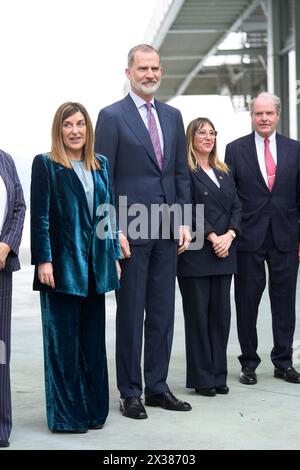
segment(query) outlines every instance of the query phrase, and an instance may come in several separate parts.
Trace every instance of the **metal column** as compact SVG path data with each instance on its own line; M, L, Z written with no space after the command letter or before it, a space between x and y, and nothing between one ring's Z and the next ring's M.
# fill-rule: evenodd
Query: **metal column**
M281 98L282 104L282 112L278 130L289 137L290 133L290 120L294 115L297 120L298 139L300 135L300 35L300 2L297 0L287 0L283 2L280 0L268 0L268 90ZM295 51L295 55L296 69L295 73L291 73L290 62L291 58L289 54L291 51ZM297 84L299 90L298 99L299 103L297 106L294 91ZM296 105L297 110L293 109Z
M293 14L294 26L294 44L295 48L296 68L296 77L297 99L297 109L296 113L297 117L297 122L298 140L300 140L300 2L295 0L294 1L294 10Z

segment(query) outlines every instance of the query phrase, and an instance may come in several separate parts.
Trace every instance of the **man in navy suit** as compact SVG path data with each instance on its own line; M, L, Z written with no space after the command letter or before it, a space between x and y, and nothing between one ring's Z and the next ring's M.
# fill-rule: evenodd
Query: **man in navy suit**
M281 104L279 98L272 94L264 92L253 99L250 106L254 132L227 145L225 159L230 167L237 186L238 195L242 204L242 222L241 227L242 235L237 242L238 258L238 272L235 278L235 295L238 335L242 353L239 357L242 368L240 376L240 382L248 385L257 384L256 368L261 361L257 351L258 346L256 325L259 305L266 283L265 261L268 265L269 279L269 294L272 314L273 346L271 353L271 359L274 365L274 376L292 383L300 384L300 375L292 366L292 346L295 327L295 308L296 286L299 258L300 182L300 143L277 133L276 128L280 115Z
M159 406L168 410L187 411L191 409L189 404L177 399L170 391L166 382L170 357L173 333L176 265L178 244L180 253L186 249L190 241L190 230L182 224L179 231L179 240L163 237L162 223L155 224L147 216L141 224L143 236L137 237L130 233L130 227L120 219L120 241L123 257L121 283L121 288L117 294L116 347L117 384L121 395L120 410L124 416L137 419L148 418L141 400L142 388L141 355L144 329L144 360L145 404L149 406ZM126 73L131 85L131 91L125 98L100 111L95 132L95 150L109 158L118 211L127 214L139 203L150 212L152 206L166 203L169 207L176 202L182 206L190 201L189 177L187 165L185 136L181 113L176 109L153 98L160 84L162 71L159 54L152 46L142 44L131 49L128 56L128 66ZM146 314L144 323L144 310Z
M18 252L22 234L24 217L26 209L22 189L12 157L6 153L0 150L0 447L8 447L12 424L10 379L10 347L11 325L12 289L12 272L20 269L20 265L18 257Z

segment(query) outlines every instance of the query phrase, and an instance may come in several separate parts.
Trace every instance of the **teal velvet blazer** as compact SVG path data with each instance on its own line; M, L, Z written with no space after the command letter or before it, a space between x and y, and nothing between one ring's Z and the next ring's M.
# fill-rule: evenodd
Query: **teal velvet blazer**
M97 293L101 294L119 288L119 284L115 260L122 259L116 227L112 215L108 216L108 212L104 210L102 204L113 204L113 198L108 163L106 157L95 154L101 165L101 169L92 172L94 183L94 214L91 218L84 189L75 171L50 160L48 153L35 156L32 167L31 194L31 261L35 266L33 290L45 290L81 296L88 296L88 277L89 269L93 269ZM38 264L51 261L53 266L55 286L54 290L39 281L37 273ZM100 225L105 227L106 237L98 237Z

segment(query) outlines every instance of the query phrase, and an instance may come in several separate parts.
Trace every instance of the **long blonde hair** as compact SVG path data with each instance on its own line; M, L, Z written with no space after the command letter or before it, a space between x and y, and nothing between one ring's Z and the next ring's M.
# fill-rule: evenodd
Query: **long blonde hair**
M62 128L63 122L75 113L80 112L84 116L86 127L86 142L83 148L83 160L85 165L88 170L95 170L100 168L100 164L94 155L94 135L92 123L88 113L84 106L76 102L65 102L57 110L54 117L52 127L52 144L50 156L51 160L60 164L68 168L72 168L72 166L67 155L62 135Z
M202 128L206 124L210 125L215 132L215 128L213 124L208 118L204 117L198 117L190 122L187 128L186 134L187 146L188 160L188 164L189 168L193 171L197 171L199 168L199 164L197 160L197 155L194 146L194 137L197 130ZM222 172L228 173L228 167L226 163L219 160L217 153L217 143L215 138L214 146L211 152L210 152L208 160L211 167L216 169Z

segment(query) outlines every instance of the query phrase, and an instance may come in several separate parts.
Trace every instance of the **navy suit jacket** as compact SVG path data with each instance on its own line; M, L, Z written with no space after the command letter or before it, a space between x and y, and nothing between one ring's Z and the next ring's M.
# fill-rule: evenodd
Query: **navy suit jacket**
M237 196L236 191L235 184L231 174L214 169L215 174L220 184L220 189L200 167L197 171L190 171L193 204L204 204L204 244L201 250L192 250L193 243L190 248L179 256L178 261L178 276L204 276L230 274L236 272L237 268L236 259L236 242L234 241L230 248L228 257L224 258L217 257L213 250L212 245L206 238L210 232L215 232L218 236L226 233L228 229L232 229L239 235L239 230L241 214L241 205ZM193 230L197 229L194 225Z
M143 204L148 208L153 204L160 204L166 202L169 206L177 202L182 206L190 201L189 179L186 154L186 144L183 123L179 110L161 102L155 100L155 104L163 134L164 142L164 155L162 172L159 168L149 133L131 97L127 95L124 99L109 106L100 111L95 132L95 151L108 156L115 193L116 205L119 206L119 196L127 196L127 202L128 208L136 203ZM126 228L120 220L120 228L127 234ZM131 240L131 243L139 244L146 240Z
M2 229L0 237L0 241L10 246L11 250L8 255L4 272L12 272L20 269L20 265L18 257L19 248L21 241L24 220L26 208L21 184L17 174L16 168L13 160L11 156L0 149L0 174L6 187L7 193L7 214Z
M270 192L260 171L255 143L255 132L229 143L226 148L225 160L230 167L236 183L238 195L242 205L242 218L241 227L242 235L238 241L238 251L255 251L261 247L265 239L269 225L271 224L274 241L278 249L285 252L297 250L299 241L300 197L300 142L291 139L276 133L277 157L277 166L275 182L272 191Z

